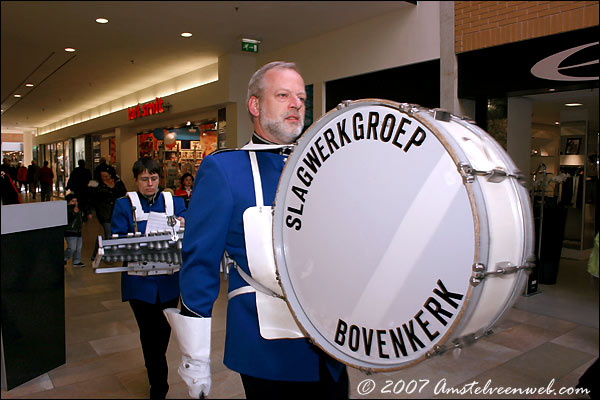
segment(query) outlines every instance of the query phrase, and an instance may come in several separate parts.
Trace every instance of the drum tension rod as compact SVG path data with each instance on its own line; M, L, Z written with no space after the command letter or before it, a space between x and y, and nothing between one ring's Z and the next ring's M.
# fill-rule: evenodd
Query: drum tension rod
M474 343L478 340L490 335L494 332L491 330L485 330L484 332L478 335L476 334L467 335L459 338L454 339L450 344L446 345L435 345L431 351L426 352L426 357L431 358L434 356L441 355L451 350L463 349L466 345L470 345Z
M496 270L490 271L485 271L485 265L481 263L475 263L472 267L473 271L473 275L471 277L470 282L472 286L477 286L481 281L489 276L498 276L516 273L522 270L529 272L536 265L529 261L529 257L525 265L517 266L509 262L500 262L496 264Z
M459 172L463 177L463 178L466 183L472 183L475 176L482 176L487 177L487 180L492 183L498 183L502 181L507 178L512 178L517 180L521 185L525 185L526 183L524 176L520 174L510 174L503 170L499 169L495 169L488 171L477 170L473 168L468 164L464 163L460 163L458 167Z

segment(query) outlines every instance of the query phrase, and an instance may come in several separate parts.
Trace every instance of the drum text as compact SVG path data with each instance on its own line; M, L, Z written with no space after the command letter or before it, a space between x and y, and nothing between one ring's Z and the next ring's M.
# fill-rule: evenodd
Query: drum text
M382 142L389 143L406 152L422 145L427 137L425 129L418 124L412 125L414 121L402 116L398 122L395 114L389 113L381 118L379 112L372 111L365 117L362 112L356 112L351 116L336 122L335 131L330 127L317 137L306 152L302 161L303 165L298 166L296 170L296 176L303 186L292 185L291 191L299 201L298 207L287 207L286 226L299 231L302 225L301 217L304 210L304 204L311 184L316 174L326 161L337 151L349 144L363 140L377 140ZM349 134L346 129L350 129ZM408 137L408 141L403 139Z
M397 327L381 329L358 326L354 324L350 324L339 318L333 342L342 347L348 347L352 352L360 353L370 357L372 352L376 358L384 359L407 357L410 351L416 353L422 349L429 348L431 343L441 334L436 330L432 332L427 316L432 316L445 327L459 308L459 302L464 298L463 294L448 291L442 281L438 280L437 287L432 290L435 296L430 296L425 302L422 308L417 311L412 319Z

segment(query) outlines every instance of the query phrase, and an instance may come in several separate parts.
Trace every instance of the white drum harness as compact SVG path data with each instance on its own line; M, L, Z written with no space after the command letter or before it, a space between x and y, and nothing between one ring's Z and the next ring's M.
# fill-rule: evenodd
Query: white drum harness
M248 150L252 171L256 202L256 206L247 208L243 215L243 221L248 264L252 277L241 269L238 264L225 253L226 264L233 264L240 275L248 284L232 291L228 295L229 300L239 295L249 293L256 293L256 302L261 336L266 339L299 338L304 336L294 319L284 299L283 292L277 281L272 241L272 206L265 206L263 196L261 179L256 155L254 150L270 150L290 146L284 145L272 145L248 144L241 149Z

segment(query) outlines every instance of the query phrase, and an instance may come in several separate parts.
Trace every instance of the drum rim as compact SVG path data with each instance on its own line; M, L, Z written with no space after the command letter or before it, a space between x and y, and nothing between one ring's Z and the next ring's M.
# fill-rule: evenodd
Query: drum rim
M522 222L521 231L521 242L523 245L523 249L520 260L522 265L526 264L529 258L534 256L534 240L533 211L530 198L526 188L511 179L510 182L518 204ZM517 282L513 287L513 291L505 305L492 320L487 329L494 325L502 316L514 303L527 280L527 274L524 269L518 272ZM488 144L494 147L497 155L503 160L504 164L510 167L508 173L516 175L521 174L514 162L506 153L497 141L493 140L487 140ZM479 137L483 133L489 136L488 134L476 125L470 124L462 120L456 121Z
M417 120L431 131L449 155L457 167L462 160L468 163L468 159L460 147L454 143L448 133L440 131L427 117L430 110L415 104L401 103L388 100L373 98L342 102L337 108L331 110L318 119L302 134L284 166L273 203L273 247L278 283L281 288L284 299L294 319L301 330L311 342L333 358L347 365L363 371L374 372L394 371L410 367L429 357L429 351L419 357L401 364L391 364L384 366L357 359L337 349L324 337L323 341L334 350L330 352L305 326L304 319L321 336L314 324L305 314L301 317L296 312L295 305L303 309L296 296L289 296L284 285L283 280L290 281L283 249L283 214L277 204L283 201L292 176L288 169L293 171L297 164L290 161L301 161L294 159L294 153L300 154L310 143L312 139L333 118L353 108L367 105L390 107ZM477 178L471 184L462 183L467 193L472 212L474 232L474 242L473 262L483 262L487 264L489 236L483 194ZM451 325L433 347L442 345L457 337L456 333L460 332L460 328L469 320L464 318L474 311L473 301L477 300L485 285L483 281L479 286L468 285L467 293L459 310ZM350 361L340 358L338 353L352 359ZM285 269L279 267L281 262L285 265Z

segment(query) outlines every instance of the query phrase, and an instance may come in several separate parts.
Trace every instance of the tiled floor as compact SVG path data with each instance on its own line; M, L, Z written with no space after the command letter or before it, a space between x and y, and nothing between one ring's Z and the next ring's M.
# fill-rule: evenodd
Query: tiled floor
M529 297L521 296L497 325L494 334L462 350L460 354L447 353L400 371L368 375L349 367L351 398L447 398L589 398L581 394L497 394L500 388L551 388L557 392L562 388L574 388L579 378L598 356L598 281L585 271L586 262L562 258L557 285L540 285L540 293ZM83 257L88 266L74 269L69 262L65 268L66 326L67 363L8 392L2 391L1 398L148 398L148 386L136 323L128 304L120 302L120 273L94 274L89 261L95 238L101 232L100 225L93 219L85 225ZM222 281L222 289L214 311L212 346L212 382L211 398L245 398L239 375L227 369L222 362L225 329L226 281ZM170 389L167 398L188 398L187 389L176 372L180 357L176 341L172 338L168 351ZM487 383L487 393L476 395L475 388L485 389ZM464 392L451 392L450 388L464 388ZM367 394L358 391L375 388Z

